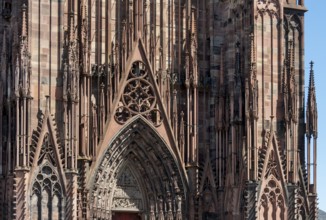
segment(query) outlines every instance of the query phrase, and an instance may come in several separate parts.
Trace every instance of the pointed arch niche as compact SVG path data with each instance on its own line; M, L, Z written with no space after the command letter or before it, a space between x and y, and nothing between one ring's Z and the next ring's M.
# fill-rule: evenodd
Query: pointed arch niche
M127 123L121 131L111 143L102 157L98 162L97 168L91 180L90 195L91 197L90 218L99 220L114 219L114 215L129 215L133 213L138 215L140 219L147 219L151 220L160 219L175 219L179 220L183 219L185 194L185 176L181 170L174 156L161 138L157 134L151 122L147 121L141 114L133 118L131 122Z
M58 173L58 167L57 160L54 146L49 133L46 133L44 137L37 163L38 167L35 171L35 175L34 179L32 183L32 187L30 199L30 210L31 220L47 219L56 220L64 220L64 209L65 205L64 198L63 185Z
M268 159L265 164L265 169L263 177L264 179L262 182L261 194L258 205L259 220L268 219L281 219L279 220L287 219L287 207L285 198L286 194L283 187L281 182L282 176L282 171L279 166L277 156L278 158L278 153L275 147L269 151L268 155ZM269 144L270 148L273 141L275 145L276 140L274 138L274 134L272 131L272 135Z

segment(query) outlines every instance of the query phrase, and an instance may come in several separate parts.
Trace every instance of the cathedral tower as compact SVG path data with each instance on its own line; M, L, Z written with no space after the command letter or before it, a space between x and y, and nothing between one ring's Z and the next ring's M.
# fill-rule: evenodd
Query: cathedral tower
M255 219L317 219L317 108L313 64L311 63L307 104L305 103L304 52L304 0L124 0L0 0L0 219L90 219L105 220L128 219L156 220Z

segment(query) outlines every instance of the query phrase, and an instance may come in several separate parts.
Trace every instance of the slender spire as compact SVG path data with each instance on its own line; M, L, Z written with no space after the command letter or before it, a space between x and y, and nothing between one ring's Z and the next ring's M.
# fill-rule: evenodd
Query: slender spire
M307 136L309 136L309 138L312 134L315 138L317 135L317 109L316 94L315 90L314 73L313 66L314 64L311 60L310 65L310 75L309 79L308 98L307 102L306 123L307 127L306 128Z
M82 3L81 7L82 13L82 19L87 19L88 13L87 1L85 0L83 0Z
M251 33L250 36L250 56L251 64L250 64L252 68L253 68L256 62L255 54L255 50L254 33Z
M69 15L70 17L70 39L68 40L73 41L75 37L74 33L75 35L74 30L74 12L71 11Z
M21 69L22 89L24 95L25 95L29 94L30 90L29 89L29 69L30 55L28 49L28 40L27 15L27 8L26 4L22 4L22 28L20 44L20 56L21 56L20 60L21 64L20 65Z
M254 33L251 33L250 36L250 82L252 86L254 85L257 77L256 74L256 58L255 47L256 49L255 42L255 37Z
M314 93L315 91L314 75L314 72L313 67L314 63L312 60L310 63L310 71L309 84L308 99L309 100L311 93Z
M308 150L307 154L308 160L308 183L310 184L310 167L312 164L313 172L313 183L310 189L312 193L316 193L317 189L317 152L318 118L317 107L316 96L314 78L314 72L313 67L314 63L310 61L310 73L309 82L307 106L306 119L306 132L308 143L308 147L307 145ZM314 162L310 163L311 156L310 152L312 149L313 155L313 161ZM313 139L313 146L310 146L310 141L312 135Z
M26 4L23 4L22 7L22 20L23 18L22 23L22 37L23 39L27 37L27 15L26 11L27 13L27 8Z

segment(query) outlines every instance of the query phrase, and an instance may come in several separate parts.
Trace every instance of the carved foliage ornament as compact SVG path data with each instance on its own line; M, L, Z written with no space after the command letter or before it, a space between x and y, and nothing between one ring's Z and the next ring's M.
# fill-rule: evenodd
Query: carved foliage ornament
M129 119L134 116L140 114L146 118L154 124L154 126L159 126L162 122L162 118L160 110L157 107L157 101L152 84L150 82L148 71L144 63L138 61L133 63L132 67L129 73L128 79L125 87L118 107L115 113L115 118L118 123L123 124Z
M257 8L260 13L264 13L266 12L277 16L279 12L279 2L276 0L259 0L257 4Z

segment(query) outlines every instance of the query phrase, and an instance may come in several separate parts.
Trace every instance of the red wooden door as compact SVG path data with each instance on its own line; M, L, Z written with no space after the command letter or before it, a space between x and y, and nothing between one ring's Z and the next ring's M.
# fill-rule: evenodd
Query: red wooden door
M113 216L112 220L141 220L140 215L139 217L138 213L124 213L116 212L118 213L114 213Z

